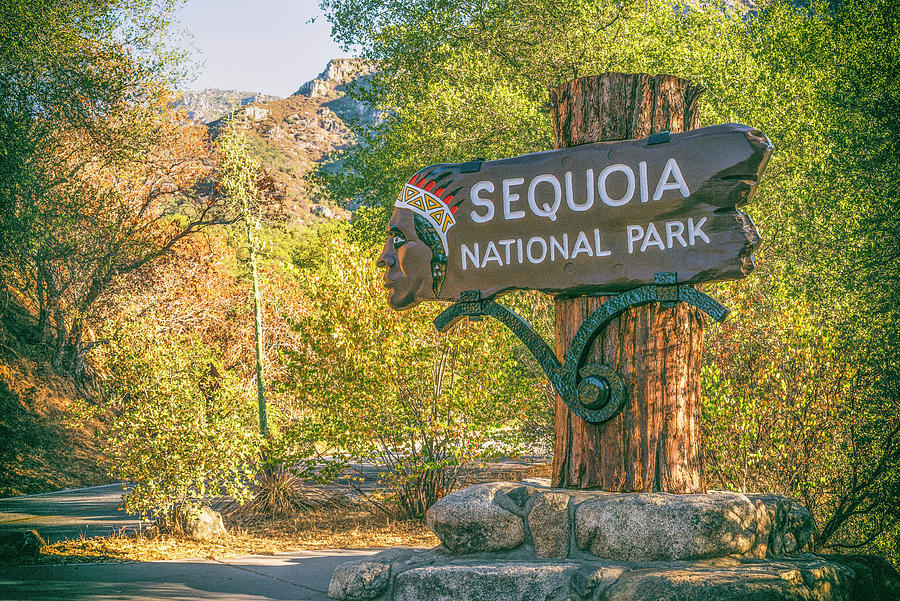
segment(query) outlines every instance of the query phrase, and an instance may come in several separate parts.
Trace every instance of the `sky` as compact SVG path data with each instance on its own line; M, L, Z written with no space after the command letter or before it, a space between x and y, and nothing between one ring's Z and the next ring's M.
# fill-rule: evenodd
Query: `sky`
M176 13L180 28L193 36L190 45L194 50L194 60L201 62L194 80L184 82L181 87L186 90L216 88L258 92L285 97L295 92L300 85L322 72L330 58L351 56L330 39L330 25L318 7L318 0L257 0L251 3L244 0L188 0Z

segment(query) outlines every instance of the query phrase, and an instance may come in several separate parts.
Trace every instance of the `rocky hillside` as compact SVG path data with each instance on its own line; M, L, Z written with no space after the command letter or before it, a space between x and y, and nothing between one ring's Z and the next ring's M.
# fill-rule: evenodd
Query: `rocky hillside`
M173 103L177 107L185 108L188 118L201 123L207 123L222 117L237 107L244 106L257 102L265 102L275 100L279 97L252 92L209 88L201 91L188 91L182 92L181 97Z
M277 217L290 224L303 224L324 218L346 218L350 215L344 208L329 206L321 200L314 186L304 176L338 150L344 149L355 141L346 122L353 120L371 121L375 116L372 108L349 97L347 93L352 86L365 86L374 69L372 65L359 59L333 59L319 76L303 84L292 96L282 99L251 102L208 124L214 135L228 117L238 119L250 134L253 152L262 165L266 175L267 210L270 218Z

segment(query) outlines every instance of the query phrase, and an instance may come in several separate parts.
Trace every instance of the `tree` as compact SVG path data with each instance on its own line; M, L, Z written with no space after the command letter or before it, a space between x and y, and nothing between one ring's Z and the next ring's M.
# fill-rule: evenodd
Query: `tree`
M4 4L0 18L0 92L5 100L0 110L0 134L4 143L0 173L0 282L15 301L36 315L36 342L50 348L55 368L62 373L83 374L88 323L100 313L125 274L145 270L185 238L210 225L227 221L223 200L210 186L211 165L204 133L187 124L168 108L167 83L173 79L180 54L161 44L166 34L172 2L63 0L45 8L17 0Z
M4 100L0 113L3 151L0 155L4 169L0 170L0 205L3 209L0 224L8 248L26 243L32 220L41 214L35 203L66 182L66 177L81 167L80 163L66 164L79 148L90 148L108 161L125 151L137 151L146 139L133 137L133 131L106 117L124 114L129 105L160 97L160 83L174 76L173 66L181 61L181 53L158 44L166 29L172 2L132 1L61 0L49 6L38 6L23 0L10 0L0 10L0 93ZM91 153L82 153L82 161Z
M151 516L164 524L171 523L182 506L194 507L226 493L241 503L250 497L248 485L253 475L252 468L258 456L259 440L253 427L253 405L236 375L222 364L221 357L194 336L172 332L152 312L130 313L113 334L117 343L103 347L98 359L109 376L103 383L102 401L91 411L104 419L106 427L99 435L110 475L133 485L124 500L124 508L131 513Z

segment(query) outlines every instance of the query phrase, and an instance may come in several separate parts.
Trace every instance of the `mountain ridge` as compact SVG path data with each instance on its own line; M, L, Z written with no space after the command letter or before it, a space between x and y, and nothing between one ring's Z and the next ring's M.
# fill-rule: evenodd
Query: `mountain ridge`
M258 102L264 102L278 99L279 97L258 92L220 89L216 88L207 88L203 90L192 90L182 91L177 99L172 103L174 107L184 109L188 118L201 123L208 123L220 118L237 107L244 106Z
M302 84L294 94L285 98L249 102L222 115L206 124L214 138L227 120L234 118L247 133L252 154L260 163L263 173L261 184L266 196L264 210L267 220L292 225L303 225L323 219L349 218L350 214L344 207L333 206L322 198L315 185L306 177L324 163L331 161L335 154L356 142L348 123L352 121L370 122L375 119L376 110L348 94L354 86L366 86L376 67L373 63L359 59L332 59L318 76ZM338 161L329 168L340 169Z

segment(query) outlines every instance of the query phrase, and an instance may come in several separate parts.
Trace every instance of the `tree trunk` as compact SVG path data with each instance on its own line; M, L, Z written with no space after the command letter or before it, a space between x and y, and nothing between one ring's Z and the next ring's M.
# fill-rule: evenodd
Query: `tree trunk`
M598 337L591 348L587 362L608 364L625 379L628 398L623 412L602 425L589 423L572 414L561 398L557 397L553 473L553 486L625 491L705 492L702 458L700 411L700 362L703 339L703 326L699 309L684 303L668 308L657 303L632 309L613 321ZM697 101L703 89L675 76L611 73L574 80L561 85L549 95L557 149L592 142L640 138L664 130L676 133L699 127ZM561 361L578 327L607 297L556 298L555 307L557 355Z
M267 439L269 435L265 394L264 365L264 339L262 317L262 304L257 267L257 243L254 235L251 231L249 208L246 194L243 199L243 205L246 239L250 257L254 315L254 332L256 367L256 384L260 434Z

